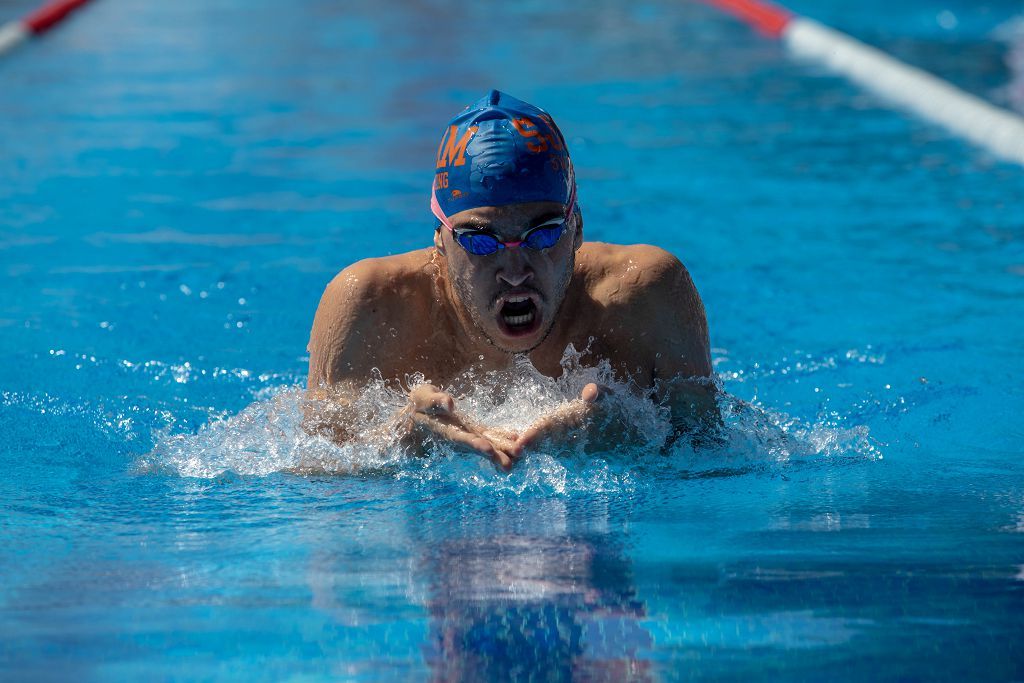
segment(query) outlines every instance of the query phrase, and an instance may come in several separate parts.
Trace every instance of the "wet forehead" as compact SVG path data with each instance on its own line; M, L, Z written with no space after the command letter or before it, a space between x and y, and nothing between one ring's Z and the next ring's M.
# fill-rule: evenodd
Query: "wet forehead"
M457 213L450 217L453 227L458 228L477 228L486 229L500 235L510 234L517 235L526 229L553 217L560 216L566 208L556 202L531 202L497 207L479 207Z

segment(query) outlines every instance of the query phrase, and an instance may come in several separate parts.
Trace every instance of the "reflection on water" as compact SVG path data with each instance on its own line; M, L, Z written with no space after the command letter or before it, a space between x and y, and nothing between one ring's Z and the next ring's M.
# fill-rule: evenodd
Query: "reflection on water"
M315 548L302 572L314 608L331 620L325 629L343 638L353 630L376 633L375 646L364 644L360 657L385 664L399 658L424 663L435 681L650 681L649 658L655 643L645 624L649 612L637 590L628 551L631 500L626 496L580 496L571 500L508 497L446 496L437 489L413 482L391 487L400 499L361 513L359 507L373 503L360 497L318 518L303 539ZM428 490L442 498L422 499Z
M652 638L641 622L647 614L633 584L630 561L624 556L622 536L609 534L606 510L585 520L575 519L562 501L549 501L527 505L521 511L537 523L529 533L522 522L510 524L491 519L498 528L491 534L483 527L452 535L436 544L424 544L421 561L429 586L430 631L423 652L436 681L509 680L595 680L604 681L649 680L647 665L640 657L652 647Z
M842 80L790 62L779 45L694 2L349 3L185 2L96 3L57 35L0 64L0 147L10 161L0 173L0 272L6 273L0 307L0 466L0 669L10 680L243 680L582 679L674 678L743 681L773 676L793 680L1024 680L1019 609L1024 580L1020 410L1022 246L1019 168L998 165L957 139L880 106ZM535 451L507 478L464 453L409 460L384 449L338 449L299 430L308 325L324 282L354 260L428 245L432 229L424 197L441 122L494 86L549 108L572 139L589 239L654 243L678 254L692 271L710 315L718 371L728 392L724 447L657 454L617 447L591 457ZM1020 107L1020 35L996 46L966 27L1009 19L1020 3L956 3L960 31L917 30L916 15L934 25L935 4L825 1L805 4L807 13L887 49L907 39L918 64L985 96L1001 85ZM534 416L531 384L510 382L505 418ZM637 402L638 423L657 435L657 412ZM320 474L283 475L303 463Z
M456 539L434 546L424 559L431 581L431 630L425 654L436 680L507 680L514 675L519 680L647 680L646 665L637 655L652 646L651 636L639 621L646 615L643 604L637 600L631 580L629 564L609 536L580 537L571 535L543 538L515 535Z

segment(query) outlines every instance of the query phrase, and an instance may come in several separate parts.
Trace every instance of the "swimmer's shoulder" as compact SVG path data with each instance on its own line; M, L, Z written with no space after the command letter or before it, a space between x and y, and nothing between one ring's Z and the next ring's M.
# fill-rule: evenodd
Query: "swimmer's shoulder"
M603 311L604 332L612 345L630 349L628 367L652 367L654 377L687 376L707 376L711 374L710 348L706 316L702 301L686 268L678 258L664 249L649 245L617 245L589 243L593 246L584 253L587 244L581 246L579 260L587 271L590 295Z
M431 273L436 271L431 258L432 249L422 249L402 254L363 259L346 267L335 276L326 287L321 303L336 314L342 314L350 311L365 315L381 312L390 315L408 309L408 304L430 294Z
M430 296L431 250L425 249L398 255L364 259L348 266L338 273L326 287L314 317L308 348L311 355L311 383L316 378L334 382L343 369L357 374L364 373L371 367L385 369L379 365L400 349L404 332L415 335L419 326L416 318L425 307L420 300Z
M652 303L672 294L682 280L689 283L689 276L684 265L675 255L660 247L645 244L621 245L598 242L584 242L577 255L577 274L581 275L591 296L605 304L626 303L633 305L639 301L653 299Z

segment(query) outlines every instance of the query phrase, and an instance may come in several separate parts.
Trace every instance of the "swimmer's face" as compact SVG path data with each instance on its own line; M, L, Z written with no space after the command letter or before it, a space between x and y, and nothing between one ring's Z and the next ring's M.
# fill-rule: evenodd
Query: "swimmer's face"
M527 352L538 346L550 331L568 288L573 271L575 252L582 243L582 229L578 214L570 218L558 242L547 250L538 251L526 247L499 249L495 254L471 255L456 242L451 231L442 227L435 235L435 247L444 255L449 279L461 306L479 329L498 347L509 352ZM555 202L532 202L498 207L480 207L457 213L449 217L455 229L479 229L493 233L501 242L519 241L525 232L551 219L564 216L565 206Z

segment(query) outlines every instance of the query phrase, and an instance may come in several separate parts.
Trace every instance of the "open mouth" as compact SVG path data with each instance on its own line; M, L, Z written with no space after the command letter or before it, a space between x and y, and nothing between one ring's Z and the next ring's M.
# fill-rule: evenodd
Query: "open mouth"
M506 297L499 310L499 320L505 334L514 337L527 335L535 331L540 321L539 311L532 297L524 295Z

